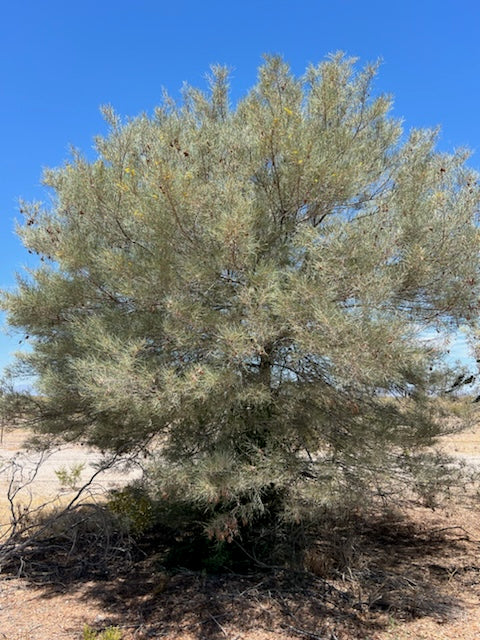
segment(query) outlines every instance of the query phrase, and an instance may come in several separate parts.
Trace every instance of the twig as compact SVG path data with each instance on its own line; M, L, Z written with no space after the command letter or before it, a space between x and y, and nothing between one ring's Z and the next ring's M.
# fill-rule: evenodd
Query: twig
M457 529L463 531L467 537L468 538L459 538L462 540L466 539L475 542L479 542L480 540L471 537L470 532L462 526L459 525L455 526L451 526L433 529L429 529L428 533L440 533L446 531Z
M249 587L235 596L236 597L241 597L247 593L256 589L260 586L265 582L265 579L262 579L261 581L254 585L250 587Z
M235 538L233 541L247 557L251 559L258 567L271 570L282 570L285 568L280 565L270 565L263 562L259 560L253 555L248 552Z
M224 628L221 626L217 619L213 615L209 613L209 617L216 623L219 628L223 633L227 638L228 636L228 635Z
M326 636L321 636L315 633L286 624L284 624L280 625L284 628L287 628L295 632L305 636L313 639L314 640L328 640L324 637Z

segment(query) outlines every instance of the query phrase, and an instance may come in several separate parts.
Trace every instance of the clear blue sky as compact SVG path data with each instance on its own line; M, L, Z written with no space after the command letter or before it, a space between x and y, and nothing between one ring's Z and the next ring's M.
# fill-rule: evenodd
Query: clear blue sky
M151 110L160 101L162 86L175 96L184 81L201 86L212 62L233 66L233 99L239 97L254 84L262 53L280 53L289 61L295 73L301 74L308 63L320 61L327 53L339 50L360 58L360 64L383 58L377 89L395 95L395 115L403 117L406 128L442 126L441 148L447 150L466 145L475 150L470 164L480 170L480 4L474 0L405 0L398 2L367 0L244 0L230 1L156 0L84 0L80 3L54 0L21 0L3 3L0 30L0 143L3 149L0 158L0 288L13 287L14 273L27 264L29 258L14 235L14 221L18 216L18 198L45 199L40 183L42 167L60 165L68 156L70 144L91 155L93 137L105 130L98 106L110 102L120 114L132 115ZM9 354L17 348L19 337L0 336L0 369L10 360Z

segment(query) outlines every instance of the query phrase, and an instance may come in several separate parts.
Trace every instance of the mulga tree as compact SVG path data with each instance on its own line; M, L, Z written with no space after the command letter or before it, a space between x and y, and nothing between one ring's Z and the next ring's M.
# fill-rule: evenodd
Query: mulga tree
M391 101L387 96L371 97L375 65L356 71L354 61L337 54L297 78L279 57L268 58L259 70L258 84L232 108L229 99L227 70L214 67L207 92L187 87L179 105L167 96L154 114L123 121L107 107L108 135L96 139L96 159L91 162L77 153L62 167L44 172L44 183L53 193L49 204L22 204L25 223L17 229L27 249L40 257L41 263L2 297L10 325L27 334L33 350L21 357L21 367L35 376L37 394L32 398L38 429L119 453L148 449L156 453L157 486L200 505L218 538L232 537L240 526L273 507L283 516L298 519L314 505L330 504L349 496L384 496L407 487L423 491L443 473L429 450L442 428L430 388L443 357L437 342L421 338L475 320L478 306L478 233L476 223L480 194L476 174L466 166L468 152L440 153L435 150L437 131L421 130L403 133L399 122L390 116Z

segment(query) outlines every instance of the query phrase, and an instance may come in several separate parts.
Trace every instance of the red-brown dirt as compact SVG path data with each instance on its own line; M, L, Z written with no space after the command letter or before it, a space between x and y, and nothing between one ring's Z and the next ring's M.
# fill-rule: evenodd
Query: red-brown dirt
M316 574L304 575L287 570L267 571L243 575L227 574L216 576L184 571L169 575L151 558L138 562L128 571L120 571L114 579L86 580L67 575L54 581L40 573L20 578L5 574L0 583L0 640L81 640L85 623L100 631L111 625L120 627L123 640L145 640L149 638L164 638L168 640L270 640L278 639L317 640L478 640L480 636L480 520L477 509L452 506L439 511L417 508L411 509L397 525L380 520L361 525L355 551L356 560L345 573L327 574L314 558L309 561ZM480 427L461 437L469 439L469 453L480 441ZM453 441L446 447L453 451L459 444Z

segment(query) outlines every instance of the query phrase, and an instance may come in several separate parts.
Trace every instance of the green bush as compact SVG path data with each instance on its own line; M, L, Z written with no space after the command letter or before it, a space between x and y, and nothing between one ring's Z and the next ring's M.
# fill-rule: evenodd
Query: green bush
M83 640L122 640L122 635L121 630L117 627L110 626L100 632L98 632L93 629L88 625L85 625L83 629Z
M81 474L85 467L85 463L72 464L68 470L67 467L63 466L59 469L55 470L55 473L63 489L64 488L68 488L72 490L75 490L81 477Z
M137 536L143 534L155 526L155 504L143 487L135 485L130 485L122 489L113 491L108 504L111 511L123 520L132 535Z

